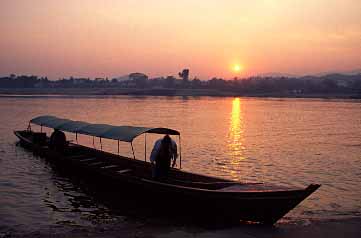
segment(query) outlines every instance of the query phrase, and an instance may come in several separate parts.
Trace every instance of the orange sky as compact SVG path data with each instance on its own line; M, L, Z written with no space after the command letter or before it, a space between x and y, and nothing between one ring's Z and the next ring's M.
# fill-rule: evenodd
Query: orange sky
M136 71L143 72L151 76L168 75L175 75L184 67L190 68L191 77L197 76L204 80L214 76L228 78L238 75L232 69L236 63L240 64L243 70L238 76L244 76L275 72L291 74L308 74L333 71L346 71L361 68L361 0L355 0L206 0L184 0L180 1L160 0L64 0L60 1L30 0L1 0L0 19L0 75L17 74L31 74L47 76L51 79L73 76L96 77L111 77L124 75Z

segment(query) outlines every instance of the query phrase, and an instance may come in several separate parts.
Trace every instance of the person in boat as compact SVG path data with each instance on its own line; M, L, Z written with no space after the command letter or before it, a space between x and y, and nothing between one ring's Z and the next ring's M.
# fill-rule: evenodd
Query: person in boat
M166 179L171 166L174 167L176 163L177 156L177 145L175 141L171 139L170 135L165 135L164 137L156 141L154 145L153 149L151 153L150 160L153 166L153 170L152 173L153 178L159 180Z
M66 136L65 136L64 132L61 131L57 129L54 129L53 133L51 135L49 145L50 148L55 150L59 152L64 152L65 148L67 144L66 140Z

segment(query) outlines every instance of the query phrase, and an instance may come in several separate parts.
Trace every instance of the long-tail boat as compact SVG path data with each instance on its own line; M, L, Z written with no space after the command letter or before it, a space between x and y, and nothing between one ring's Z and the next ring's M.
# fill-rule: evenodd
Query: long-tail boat
M175 168L171 169L167 179L159 181L152 178L152 166L149 161L136 159L132 143L135 138L143 134L153 133L158 134L166 134L179 137L180 144L180 133L176 130L165 128L156 128L125 126L115 126L104 124L93 124L80 121L76 121L45 115L31 119L27 129L14 131L15 135L20 139L20 145L43 157L61 167L75 171L77 174L88 175L100 181L104 181L103 186L116 186L116 190L124 191L127 195L132 194L136 197L146 197L160 206L178 201L182 208L187 209L192 216L201 214L205 216L223 217L227 219L253 221L268 224L273 224L281 218L321 186L317 184L311 184L304 188L290 187L261 183L246 183L188 172ZM119 154L119 141L130 143L133 153L133 158L126 157L78 144L74 142L70 142L64 151L58 151L49 147L49 139L44 131L36 132L31 129L32 124L55 129L66 132L75 133L77 139L79 134L101 138L117 140ZM180 167L181 165L181 152L180 154Z

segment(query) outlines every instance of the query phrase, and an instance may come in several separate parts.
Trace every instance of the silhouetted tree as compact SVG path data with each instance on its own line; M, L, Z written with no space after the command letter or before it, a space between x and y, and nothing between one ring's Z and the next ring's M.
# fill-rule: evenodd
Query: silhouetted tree
M174 88L175 86L175 84L176 78L172 76L167 76L164 81L164 86L167 88Z
M179 77L181 77L183 82L183 85L187 85L188 84L189 76L189 69L183 69L183 71L178 73Z
M212 79L208 81L208 83L210 87L211 88L218 89L222 89L226 88L227 84L226 81L220 78L219 79L214 77L213 79L212 77Z
M196 76L192 81L191 83L192 87L197 88L201 87L202 85L201 81Z

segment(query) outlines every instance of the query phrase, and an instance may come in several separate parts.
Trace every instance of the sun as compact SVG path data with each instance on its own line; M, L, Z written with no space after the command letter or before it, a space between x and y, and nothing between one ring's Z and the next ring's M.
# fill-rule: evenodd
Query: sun
M239 64L235 64L232 66L232 70L236 73L240 73L242 71L243 67Z

